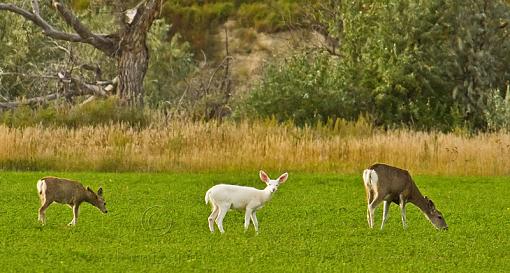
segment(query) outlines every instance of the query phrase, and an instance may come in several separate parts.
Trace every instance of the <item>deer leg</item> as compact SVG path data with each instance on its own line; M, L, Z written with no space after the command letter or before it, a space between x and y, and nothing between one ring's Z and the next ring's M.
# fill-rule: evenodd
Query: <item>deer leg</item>
M73 217L72 221L67 225L73 226L76 225L79 212L79 205L75 204L72 208L73 208Z
M213 207L212 212L208 218L208 222L210 231L213 232L214 232L214 222L216 218L218 215L219 211L219 207L217 205L213 204L212 203Z
M383 211L383 218L381 226L381 230L383 229L384 225L388 218L389 209L391 202L385 200L383 204L384 204Z
M253 210L248 208L246 208L245 217L244 228L245 232L248 230L250 222L250 220L252 213Z
M370 228L373 228L374 224L374 215L375 209L383 200L381 195L380 195L376 192L374 192L374 197L372 201L368 206L369 214L369 222Z
M370 204L372 201L372 193L370 189L366 188L367 200L367 219L369 227L372 227L372 222L370 212Z
M39 221L44 225L46 222L45 212L47 208L48 208L51 203L52 202L48 202L44 197L41 197L41 200L42 202L44 198L44 202L39 209L38 218Z
M405 207L406 203L405 200L401 194L400 196L400 201L399 205L401 210L401 217L404 230L405 229L407 228L406 217L406 211Z
M221 233L224 233L223 222L223 220L229 208L227 207L220 207L219 210L219 214L217 218L216 219L216 223Z
M254 210L251 215L251 219L253 223L256 233L258 234L258 221L256 215L256 211Z

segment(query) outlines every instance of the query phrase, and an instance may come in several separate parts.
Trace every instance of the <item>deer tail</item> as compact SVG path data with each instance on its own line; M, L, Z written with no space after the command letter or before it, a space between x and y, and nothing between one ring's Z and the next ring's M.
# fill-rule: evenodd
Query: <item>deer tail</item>
M364 184L368 187L373 187L377 184L378 180L378 176L375 170L369 169L365 169L363 173L363 178Z
M44 191L45 192L47 187L46 183L44 179L40 179L39 181L38 179L37 185L37 189L39 194L42 195Z
M209 200L210 190L208 190L205 195L205 204L208 204Z

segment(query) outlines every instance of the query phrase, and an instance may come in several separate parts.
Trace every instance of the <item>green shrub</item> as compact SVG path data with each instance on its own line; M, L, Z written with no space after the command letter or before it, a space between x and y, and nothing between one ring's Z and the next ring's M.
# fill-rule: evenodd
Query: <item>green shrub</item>
M44 108L32 109L27 106L23 106L0 113L0 122L10 127L26 127L39 125L61 127L61 126L73 128L90 125L103 125L115 123L122 123L137 127L142 127L148 125L148 115L141 109L134 109L120 105L116 99L110 98L111 99L94 101L80 106L49 106Z
M298 5L292 1L262 1L258 2L241 4L236 14L236 18L242 27L253 27L260 32L276 32L286 30L287 26L285 19L289 19L289 17L297 17L299 13Z
M135 109L119 105L117 99L108 99L91 103L81 106L71 108L66 115L67 116L64 120L66 126L77 127L85 125L97 125L113 123L125 123L134 126L144 126L147 122L143 109Z
M494 131L499 131L501 130L510 131L510 89L508 86L504 97L499 90L491 90L488 96L487 107L484 112L485 119L487 120L487 125L489 130Z
M162 20L155 20L148 37L148 41L151 57L146 77L144 82L145 94L145 100L150 107L158 107L167 102L173 103L179 100L186 87L182 85L183 80L196 70L196 66L191 51L189 43L183 42L179 34L174 35L168 42L168 33L170 26Z
M336 71L338 63L326 54L316 53L297 55L278 64L269 65L265 71L262 81L252 92L246 101L248 108L248 114L253 114L264 117L275 117L278 121L293 120L297 125L314 124L318 122L325 122L330 118L336 118L340 117L349 120L356 120L363 110L355 107L358 99L358 93L346 91L342 79Z

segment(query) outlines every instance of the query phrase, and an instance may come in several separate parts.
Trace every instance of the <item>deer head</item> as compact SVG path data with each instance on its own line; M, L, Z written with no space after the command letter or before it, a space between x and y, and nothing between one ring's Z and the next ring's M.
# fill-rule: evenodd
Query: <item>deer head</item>
M261 170L259 174L260 179L267 185L266 188L268 190L272 193L274 193L278 188L278 186L286 181L288 177L288 173L285 173L281 175L280 176L278 179L274 180L270 179L268 175L263 171Z
M101 212L106 213L108 212L106 208L106 203L103 196L103 191L102 187L99 188L96 194L91 188L87 187L87 189L91 194L93 197L91 201L91 204L98 208Z
M427 202L427 207L428 209L426 215L428 219L429 219L436 229L448 229L448 227L443 216L441 212L437 210L433 202L429 198L425 196L425 198Z

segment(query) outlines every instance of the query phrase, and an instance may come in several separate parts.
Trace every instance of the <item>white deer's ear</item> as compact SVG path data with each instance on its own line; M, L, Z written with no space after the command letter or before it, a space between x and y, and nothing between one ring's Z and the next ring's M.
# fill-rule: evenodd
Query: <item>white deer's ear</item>
M281 175L278 179L279 183L284 183L288 178L288 173L285 173Z
M270 179L268 175L262 170L260 170L259 175L260 178L263 182L268 183Z
M100 196L104 195L103 194L103 190L102 187L99 187L97 194Z
M91 188L87 186L87 188L86 189L91 192L94 193L95 193Z

